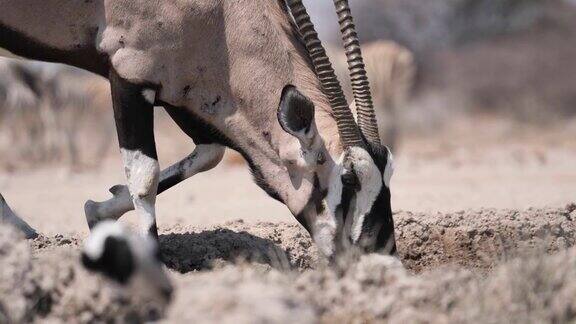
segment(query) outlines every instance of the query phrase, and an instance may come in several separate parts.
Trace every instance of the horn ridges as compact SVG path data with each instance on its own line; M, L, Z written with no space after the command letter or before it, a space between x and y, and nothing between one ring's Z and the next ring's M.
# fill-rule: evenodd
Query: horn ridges
M306 10L301 0L287 0L288 6L298 28L312 62L315 72L319 79L323 90L327 96L329 101L336 121L342 144L344 148L352 146L364 146L364 142L344 94L330 61Z
M358 125L362 133L369 142L373 143L380 144L380 139L378 133L377 121L373 105L370 87L362 56L361 49L349 5L347 0L334 0L334 3L338 17L344 47L347 58L349 73L357 111Z

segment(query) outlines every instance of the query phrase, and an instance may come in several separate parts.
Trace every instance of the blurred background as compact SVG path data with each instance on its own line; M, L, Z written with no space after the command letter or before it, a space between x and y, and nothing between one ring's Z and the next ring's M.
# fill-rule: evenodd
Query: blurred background
M380 131L386 143L392 146L401 163L395 180L394 209L439 210L478 207L525 207L566 203L574 196L576 175L573 169L576 160L576 1L571 0L350 0L360 37L378 112ZM13 58L0 58L0 192L11 194L21 209L33 211L25 202L31 192L43 192L46 200L58 199L59 188L73 183L74 192L67 192L64 197L77 197L70 213L79 214L83 198L107 198L105 189L117 182L123 182L107 81L85 72L61 65L24 61ZM232 153L227 156L225 165L219 168L230 182L242 170L229 195L239 201L223 213L233 212L236 217L251 214L255 201L275 214L286 215L286 211L265 197L250 181L240 158ZM305 0L343 83L347 86L348 80L332 1ZM158 109L156 131L161 164L165 166L187 155L193 148L191 141L178 130L163 111ZM185 208L194 200L209 194L207 187L189 185L187 193L179 190L171 204ZM209 183L218 191L228 184L219 182L222 177L213 175ZM204 184L202 174L189 181ZM1 55L11 57L4 50Z

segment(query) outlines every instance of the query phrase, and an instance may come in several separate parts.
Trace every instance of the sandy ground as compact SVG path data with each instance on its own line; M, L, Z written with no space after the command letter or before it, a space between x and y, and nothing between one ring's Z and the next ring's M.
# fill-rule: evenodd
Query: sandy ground
M435 150L449 150L449 153L425 149L413 154L399 154L392 182L392 206L395 211L431 212L451 212L472 208L522 209L532 207L563 206L576 199L576 148L556 147L543 151L538 148L510 145L504 147L440 149ZM220 224L227 221L241 219L247 222L264 221L274 222L278 221L293 222L293 217L283 205L271 199L253 183L246 167L223 163L213 170L196 176L159 196L157 204L157 210L159 226ZM120 161L111 161L101 171L72 174L60 169L45 169L12 173L0 173L0 191L15 210L39 231L51 234L82 231L88 233L83 212L83 204L87 199L102 200L109 198L108 188L115 184L124 183ZM135 217L130 212L124 219L130 221Z
M335 268L326 268L309 237L293 220L284 207L270 199L253 184L245 167L227 164L194 178L162 195L158 201L158 218L161 248L176 290L174 301L168 306L137 298L133 294L83 270L78 263L79 246L87 234L82 205L87 198L104 199L108 197L107 188L123 181L120 166L113 161L102 170L71 175L54 168L0 175L0 191L19 214L43 234L40 238L26 243L6 227L0 227L0 320L96 322L118 319L136 322L161 316L166 323L191 321L219 323L416 322L468 322L562 323L576 321L576 221L576 146L564 132L517 134L512 138L496 127L481 139L470 139L457 132L425 139L407 141L398 157L398 167L392 183L397 238L403 267L396 261L380 256L353 258ZM133 215L127 215L122 221L133 222Z
M79 264L78 252L82 235L42 236L30 242L23 240L10 228L0 226L0 322L42 321L51 322L69 321L86 323L116 320L135 322L162 317L166 323L196 322L219 323L279 323L390 322L441 323L459 322L566 323L576 321L576 249L574 243L576 204L563 208L533 209L522 211L489 210L427 215L401 212L397 214L399 251L404 266L396 259L376 255L353 258L335 268L327 268L320 261L311 241L300 227L282 222L248 224L238 221L212 227L179 226L162 229L160 241L170 276L177 290L172 305L167 305L131 287L121 287L85 271Z

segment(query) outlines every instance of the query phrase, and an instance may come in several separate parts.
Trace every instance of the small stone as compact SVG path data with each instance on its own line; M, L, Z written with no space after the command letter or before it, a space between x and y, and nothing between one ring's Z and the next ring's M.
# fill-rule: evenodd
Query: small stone
M59 246L60 245L64 245L71 244L72 242L71 240L67 238L64 238L58 241Z
M558 249L562 250L568 248L568 243L567 243L565 238L563 237L559 237L556 242Z

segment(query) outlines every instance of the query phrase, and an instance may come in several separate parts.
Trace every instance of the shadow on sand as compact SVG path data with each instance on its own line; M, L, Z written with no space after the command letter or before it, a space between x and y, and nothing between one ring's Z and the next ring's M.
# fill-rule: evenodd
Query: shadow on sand
M160 235L159 239L163 261L169 268L183 273L200 270L207 270L228 263L234 263L243 262L265 264L281 270L287 270L294 267L289 260L288 252L270 240L258 237L243 231L238 232L227 229L206 230L199 233L175 233Z

